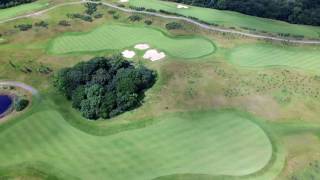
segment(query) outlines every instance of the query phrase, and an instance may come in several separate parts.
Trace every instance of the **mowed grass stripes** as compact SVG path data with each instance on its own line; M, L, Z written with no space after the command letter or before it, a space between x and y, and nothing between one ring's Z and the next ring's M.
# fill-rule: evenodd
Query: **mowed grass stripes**
M306 70L311 70L319 73L320 67L320 52L318 48L312 49L305 49L301 50L300 48L284 46L286 47L279 46L263 45L257 44L253 45L240 46L233 49L230 52L228 59L231 63L241 66L248 67L256 67L279 66L284 66Z
M80 52L90 52L106 50L119 50L133 46L139 43L148 43L154 48L164 51L171 56L185 58L195 58L208 55L215 51L215 47L213 43L205 38L184 36L178 37L170 37L158 30L146 27L129 26L121 25L104 25L88 33L69 33L61 36L54 39L49 49L49 52L55 54L62 54Z
M157 123L142 129L132 130L109 136L95 136L87 134L69 125L57 111L51 110L45 110L31 115L13 126L0 132L0 167L4 167L24 163L43 162L74 177L78 177L82 179L129 179L136 180L151 179L161 176L173 174L186 174L232 175L234 176L251 174L263 168L270 161L272 154L272 145L263 130L249 120L251 118L233 111L211 111L173 114L160 118Z
M39 0L39 1L31 3L19 5L19 6L9 8L5 9L0 9L0 21L15 17L15 16L20 15L31 12L35 10L41 9L42 8L48 5L47 0Z
M159 10L164 10L169 12L181 14L181 15L195 17L203 21L229 27L248 28L255 29L261 31L265 31L273 33L288 33L296 35L302 35L306 37L319 38L320 34L320 28L315 26L311 26L290 24L282 21L273 20L251 16L245 15L240 13L229 11L225 11L213 9L190 6L191 7L187 9L178 9L176 3L162 1L160 0L130 0L129 4L133 6L149 8Z

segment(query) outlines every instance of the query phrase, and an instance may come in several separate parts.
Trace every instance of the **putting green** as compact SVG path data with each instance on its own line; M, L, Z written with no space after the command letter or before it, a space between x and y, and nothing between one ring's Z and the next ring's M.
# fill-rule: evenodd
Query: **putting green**
M48 5L47 0L43 0L41 1L37 1L32 3L24 4L18 6L5 9L1 9L0 12L0 21L15 17L18 15L20 15L40 9Z
M290 33L296 35L304 35L305 37L318 38L320 37L320 27L290 24L285 22L274 20L245 15L240 13L228 11L224 11L212 9L197 7L192 7L188 9L178 9L177 4L158 0L130 0L129 4L133 6L140 7L150 8L158 10L162 9L167 11L177 13L186 16L191 16L210 23L213 23L229 27L243 27L255 29L261 31L266 31L274 33Z
M237 47L230 51L228 59L231 63L241 66L248 67L255 67L278 66L285 66L307 70L311 70L319 72L320 68L320 53L319 49L315 47L314 49L308 48L303 49L296 47L285 47L273 45L267 45L258 44L254 45L250 45L242 46Z
M56 38L53 41L49 48L49 52L55 54L61 54L79 52L89 52L107 50L119 50L133 46L139 43L147 43L151 45L151 47L161 50L175 57L188 58L195 58L211 54L215 51L215 47L211 41L201 37L170 37L158 30L147 27L138 26L112 25L104 25L88 33L69 33Z
M31 112L12 126L5 128L1 128L0 135L1 146L0 151L0 167L8 167L23 163L25 164L37 162L44 162L53 168L69 175L83 179L138 179L151 179L161 176L175 174L185 174L231 175L235 176L251 174L262 169L270 161L272 154L272 145L263 130L249 120L251 117L230 110L226 111L213 111L173 114L157 119L155 124L139 129L131 130L108 136L95 136L87 134L71 126L65 120L60 113L54 110L43 110L44 105L41 101L40 109L34 110L38 113Z

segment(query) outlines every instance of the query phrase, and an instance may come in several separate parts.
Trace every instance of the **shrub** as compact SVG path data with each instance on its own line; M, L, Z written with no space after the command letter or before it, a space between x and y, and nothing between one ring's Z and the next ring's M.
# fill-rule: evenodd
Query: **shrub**
M21 31L27 31L32 28L32 24L18 24L20 25L16 25L13 27L17 28Z
M70 26L71 24L66 20L61 20L61 22L60 20L58 24L62 26Z
M97 57L85 62L81 62L73 67L60 70L54 77L54 86L69 99L72 101L73 108L79 110L84 117L90 119L109 118L138 107L143 99L146 90L153 86L156 78L156 73L153 71L148 69L143 66L135 66L128 61L124 60L122 56L107 57L109 58L101 57Z
M182 24L175 22L169 22L171 23L167 23L165 27L167 27L165 28L169 30L182 29L183 28Z
M48 23L44 21L39 21L41 22L37 22L36 21L35 26L39 27L48 28Z
M15 110L17 111L21 111L25 109L29 104L29 100L25 99L18 99L17 101L16 99L15 106Z
M135 22L133 21L138 21L142 20L142 17L138 15L132 15L128 17L129 20Z
M147 25L151 25L153 22L150 20L146 20L143 22Z
M103 14L99 13L93 16L95 17L93 18L98 19L103 17Z

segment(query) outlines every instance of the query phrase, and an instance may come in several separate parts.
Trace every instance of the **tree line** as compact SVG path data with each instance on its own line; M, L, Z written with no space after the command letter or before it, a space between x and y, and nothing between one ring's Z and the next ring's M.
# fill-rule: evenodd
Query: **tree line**
M0 0L0 9L8 8L11 7L16 6L22 4L28 3L36 1L37 0Z
M86 62L82 62L70 68L65 68L61 70L55 75L54 82L55 87L69 99L72 103L73 108L79 110L85 118L92 119L96 119L100 118L107 119L133 109L139 106L144 97L144 92L151 87L152 87L156 80L156 72L141 65L136 66L126 60L121 56L114 56L112 57L96 57Z
M202 7L213 8L223 10L229 10L243 13L249 15L280 20L290 22L290 23L312 25L320 25L320 0L166 0L169 1Z

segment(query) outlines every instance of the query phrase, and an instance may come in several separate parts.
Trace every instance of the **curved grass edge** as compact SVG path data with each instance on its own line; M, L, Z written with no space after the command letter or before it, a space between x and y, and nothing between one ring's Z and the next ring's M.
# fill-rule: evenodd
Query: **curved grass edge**
M107 24L103 24L96 27L86 32L66 32L59 35L53 38L48 42L46 47L45 48L45 52L50 55L58 55L62 56L69 55L74 55L93 54L100 53L108 51L120 52L122 49L131 48L135 45L135 44L127 46L121 49L108 49L93 51L79 51L64 53L56 53L52 51L56 39L65 36L76 36L85 35L89 34L103 26L113 25L122 26L133 28L149 28L151 29L159 32L166 37L172 39L195 39L193 38L201 39L206 41L212 45L212 50L210 53L202 55L203 56L189 57L181 57L175 56L170 53L166 51L162 50L162 48L152 44L152 47L154 47L162 51L163 51L170 56L174 58L191 59L207 57L207 56L211 55L216 52L218 48L216 44L211 40L208 38L204 36L198 35L173 35L169 33L169 32L159 28L142 25L129 24L121 23L109 23Z

